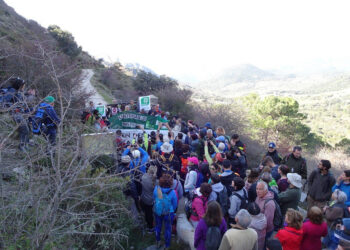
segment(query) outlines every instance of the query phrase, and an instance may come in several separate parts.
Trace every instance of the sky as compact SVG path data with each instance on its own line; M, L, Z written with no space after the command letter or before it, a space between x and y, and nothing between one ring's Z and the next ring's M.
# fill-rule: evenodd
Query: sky
M286 67L301 67L315 63L329 66L346 67L350 61L350 34L349 30L350 16L348 12L350 8L350 1L296 0L230 0L226 1L186 0L98 0L5 0L5 2L26 18L35 20L44 27L55 24L72 33L79 45L90 54L97 58L103 58L107 61L114 61L140 63L160 74L165 74L184 81L204 80L222 70L238 64L249 63L264 69L276 69Z

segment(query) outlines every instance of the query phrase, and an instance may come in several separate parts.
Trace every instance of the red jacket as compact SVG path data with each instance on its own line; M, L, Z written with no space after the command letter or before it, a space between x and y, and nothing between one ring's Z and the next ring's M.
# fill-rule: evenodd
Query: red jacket
M303 233L302 229L298 230L294 228L288 226L283 229L279 230L275 237L280 241L283 248L283 250L298 250L300 249L301 241L302 241Z

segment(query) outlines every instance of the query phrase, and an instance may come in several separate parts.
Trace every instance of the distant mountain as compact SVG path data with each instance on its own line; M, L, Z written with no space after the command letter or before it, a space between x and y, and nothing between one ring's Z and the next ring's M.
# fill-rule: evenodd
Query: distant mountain
M136 76L138 72L143 71L157 75L154 71L147 67L138 63L126 63L124 66L126 70L132 74L134 76Z

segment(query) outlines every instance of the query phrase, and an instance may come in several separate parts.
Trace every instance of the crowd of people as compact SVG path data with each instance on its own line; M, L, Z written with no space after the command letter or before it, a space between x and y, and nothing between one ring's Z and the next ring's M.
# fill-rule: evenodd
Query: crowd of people
M155 234L157 246L161 247L162 229L164 233L165 249L170 247L172 234L176 233L176 216L180 202L184 202L184 209L188 219L194 229L194 245L196 249L205 250L218 249L222 250L231 249L323 249L350 249L350 170L345 170L336 180L331 171L331 161L322 159L315 170L309 172L306 160L302 156L302 148L296 145L290 154L281 157L274 142L270 142L259 166L248 166L246 154L249 149L240 139L239 134L227 135L223 127L212 128L210 121L201 126L190 120L186 122L174 115L170 120L170 114L160 111L159 106L153 106L148 114L158 115L167 120L168 136L164 136L159 130L137 136L130 142L125 141L121 130L116 131L116 141L117 151L121 154L120 163L116 172L131 179L123 193L132 197L137 209L144 214L148 234ZM57 125L61 122L53 107L55 100L53 96L47 96L38 106L19 106L11 112L18 126L20 137L19 149L23 150L27 147L29 130L45 135L50 145L55 145ZM23 93L25 83L21 78L10 79L11 86L0 96L0 103L6 107L27 101L35 96L35 92ZM91 101L90 108L83 120L101 130L108 126L108 118L113 114L108 109L105 117L101 117ZM307 214L305 218L298 210L304 195L307 189ZM138 109L135 103L131 103L118 112ZM23 117L26 113L31 113L30 123Z
M320 249L323 247L330 249L347 249L350 245L349 211L350 185L350 170L345 170L343 174L336 180L330 171L331 163L327 160L321 160L316 169L308 172L308 167L300 146L295 146L292 152L283 157L277 152L275 143L271 142L259 166L248 166L246 155L247 148L237 134L227 136L223 127L219 127L214 130L209 122L201 128L192 121L185 123L180 118L175 116L168 122L171 129L167 138L163 138L159 131L136 138L129 146L125 142L121 161L122 172L126 172L132 177L128 192L133 198L138 209L144 213L148 233L155 232L157 245L161 245L161 232L164 225L164 239L166 249L170 246L171 234L176 232L176 214L179 203L184 201L187 217L194 229L194 245L196 249ZM303 216L299 209L305 189L307 192L307 216ZM174 138L174 130L178 135ZM118 139L119 146L122 139Z

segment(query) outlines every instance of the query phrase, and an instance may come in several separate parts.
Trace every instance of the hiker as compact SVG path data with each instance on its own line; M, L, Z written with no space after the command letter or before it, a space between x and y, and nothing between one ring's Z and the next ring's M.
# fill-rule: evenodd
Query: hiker
M212 188L210 184L206 183L202 183L199 192L200 192L199 196L195 196L192 203L192 212L190 217L190 221L194 228L195 230L196 228L200 219L204 217L207 206L208 201L208 197L209 197L212 191Z
M293 148L293 152L284 157L280 164L286 164L289 168L291 173L295 173L299 174L302 178L304 180L308 179L307 178L307 166L306 161L302 156L302 149L300 146L296 146Z
M293 209L288 209L285 219L287 226L282 229L279 230L275 236L281 242L283 249L284 250L293 250L300 249L300 247L303 235L302 227L303 221L303 216L297 211Z
M228 201L228 196L226 188L220 181L220 176L217 174L213 174L212 176L211 174L212 186L212 192L209 198L209 201L216 201L220 204L222 212L222 215L225 217L227 215L228 211L230 205Z
M54 107L55 98L51 96L47 96L41 104L36 108L36 112L32 120L32 126L33 132L34 134L38 134L42 133L46 136L45 137L49 142L51 146L55 146L56 145L56 141L57 127L59 125L60 121L53 107Z
M25 117L25 113L27 113L30 111L27 109L25 109L20 105L13 110L12 115L13 119L18 127L17 132L18 130L20 141L19 145L18 147L20 151L24 152L29 149L28 148L27 146L29 142L29 130L27 120Z
M259 180L259 169L257 168L252 168L245 182L245 189L249 192L251 186ZM255 201L255 200L256 199L252 200ZM249 194L248 195L249 197Z
M327 236L323 238L323 244L329 248L330 249L336 249L338 243L338 239L336 238L335 238L334 234L337 229L337 225L341 223L341 219L344 218L348 218L350 217L348 209L345 203L347 199L347 195L345 193L338 189L336 189L333 193L332 195L330 204L323 209L325 216L325 217L327 224L328 232Z
M349 207L350 207L350 170L344 170L344 171L337 179L336 183L332 188L332 192L333 192L338 189L344 192L347 196L347 200L345 204Z
M129 152L131 152L132 158L130 165L130 169L137 169L137 171L135 172L141 171L142 173L146 173L146 164L148 160L149 156L145 150L140 147L136 144L134 144L129 146L124 150L124 151L122 155L124 156L129 154Z
M318 165L318 168L313 171L310 175L308 179L308 195L307 200L308 208L311 208L313 206L317 206L323 209L326 205L329 200L330 200L332 192L332 188L336 182L334 177L330 172L331 165L330 161L326 160L321 160Z
M233 190L232 194L229 199L230 201L230 207L228 211L229 217L229 223L235 223L235 217L239 210L241 209L245 209L247 208L248 200L248 196L247 192L244 188L245 184L242 178L237 176L233 179L232 184Z
M260 179L260 180L265 182L266 183L268 187L268 191L271 191L273 195L275 200L278 201L278 192L276 192L275 187L271 188L269 184L271 183L273 179L271 174L269 172L265 172L261 174ZM257 186L258 182L254 182L256 183L253 183L248 191L248 196L249 202L252 202L256 200L257 194Z
M231 196L233 188L232 187L232 182L234 178L234 177L238 176L231 170L231 164L230 160L227 159L223 161L223 166L224 170L220 177L221 183L226 187L228 194L229 198Z
M217 249L220 245L222 237L227 230L227 225L221 211L220 205L217 201L212 201L208 203L206 212L203 218L199 222L197 227L195 231L194 240L194 247L198 250L206 250Z
M140 203L141 207L144 212L147 225L147 232L151 233L154 232L153 221L153 209L154 199L153 194L156 182L156 179L157 167L152 165L148 168L147 173L142 176L141 180L142 190L140 198Z
M231 162L231 167L232 171L238 174L243 180L246 176L247 164L245 155L244 154L238 147L233 147L229 152L227 155L227 157Z
M195 190L197 183L198 176L197 176L199 172L198 168L198 164L199 164L198 158L194 157L189 157L188 160L188 172L186 176L185 182L184 184L185 194L188 195Z
M289 187L289 183L288 180L287 175L289 172L289 167L286 165L280 165L278 168L278 172L280 176L280 178L277 182L279 192L284 192Z
M268 184L260 179L257 184L256 189L257 197L255 201L258 205L262 213L265 215L267 222L266 234L265 241L270 238L274 230L274 222L273 224L275 210L276 208L274 200L274 196L273 192L268 190Z
M153 197L155 201L154 208L154 212L156 223L156 234L157 248L159 249L161 245L160 245L162 226L164 223L164 229L165 249L168 249L170 247L171 239L171 226L175 216L174 212L177 208L177 198L174 190L171 188L173 184L173 177L168 174L163 174L159 180L159 186L156 186L153 193Z
M164 142L161 147L161 152L162 152L159 156L156 162L157 167L158 167L157 175L158 179L164 172L169 173L173 176L175 176L175 172L181 170L181 164L179 158L174 154L173 149L173 145L168 142Z
M242 141L241 143L240 138L238 134L233 134L230 140L230 143L232 148L236 146L240 150L244 152L246 152L246 146Z
M253 219L248 227L253 229L257 232L258 236L258 250L263 250L265 245L266 229L267 225L267 221L265 215L261 213L261 211L259 207L255 202L252 202L248 204L247 210Z
M93 101L90 101L89 104L89 112L92 113L93 113L94 110L96 110L96 108Z
M300 250L307 250L311 249L320 250L322 249L321 238L321 237L325 237L327 234L327 225L325 221L324 223L323 213L321 209L315 206L309 209L307 215L308 220L304 222L302 227L303 235Z
M282 192L278 195L279 199L280 209L281 207L282 216L284 216L289 208L293 209L298 210L298 205L300 200L301 194L301 186L302 188L301 176L295 173L288 173L287 175L289 184L289 188L286 191Z
M222 241L220 245L219 250L230 250L234 249L245 250L258 250L258 237L256 232L254 229L248 228L251 223L252 219L250 215L247 210L241 209L237 214L235 218L236 224L224 234Z
M273 159L274 163L276 163L278 165L281 163L282 159L282 158L278 153L276 149L276 144L274 142L270 142L268 145L268 150L266 154L265 155L265 156L269 156Z
M280 178L281 177L278 171L279 165L275 164L275 163L272 157L270 156L265 156L262 162L263 167L264 166L268 166L271 170L271 174L274 180L277 182Z
M337 249L342 250L346 250L350 249L350 220L349 218L346 218L342 219L342 225L343 225L335 234L335 236L338 240L339 241Z
M1 96L0 97L0 101L1 105L3 108L12 106L13 104L24 100L24 96L23 92L25 85L25 81L22 79L18 77L14 78L9 78L10 85L9 87L1 89L0 92Z

